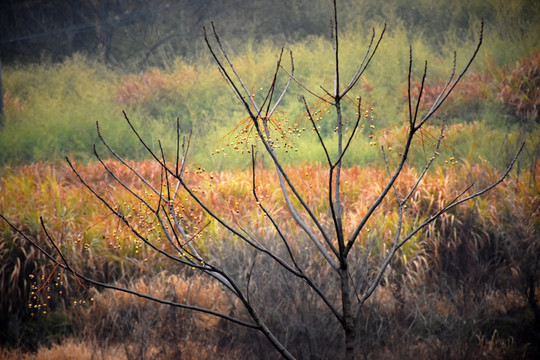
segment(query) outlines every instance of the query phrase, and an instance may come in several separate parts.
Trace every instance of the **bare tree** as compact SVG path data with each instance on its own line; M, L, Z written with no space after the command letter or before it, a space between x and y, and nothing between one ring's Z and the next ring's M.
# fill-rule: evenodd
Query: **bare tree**
M241 78L223 45L213 24L210 32L204 31L205 41L222 75L243 107L254 130L253 134L271 159L277 175L286 209L280 216L292 218L297 229L309 240L309 244L321 257L321 266L328 268L333 277L320 280L303 265L295 248L296 241L267 208L257 192L256 159L255 149L251 147L252 163L252 187L253 199L273 228L279 240L279 250L256 237L254 223L247 227L219 214L219 209L211 209L185 179L189 139L182 138L177 121L175 159L168 161L160 143L158 151L152 150L124 112L125 119L140 142L161 170L161 179L158 187L145 178L111 147L98 129L99 138L114 157L139 178L145 190L154 194L155 202L148 201L139 190L129 186L109 168L94 147L95 156L109 175L132 194L152 215L169 247L163 248L153 239L138 230L132 219L80 176L73 164L67 159L69 164L82 183L120 220L130 229L135 237L150 249L171 262L191 268L217 282L244 311L242 316L186 303L167 300L92 279L79 271L62 252L42 221L43 230L57 253L52 254L21 232L19 233L48 256L50 260L82 280L99 287L125 292L162 304L208 314L262 333L283 358L293 359L292 350L286 347L268 324L263 309L250 296L249 280L255 269L255 256L263 256L273 262L287 274L287 281L304 283L337 321L344 333L343 354L346 359L354 359L357 354L358 330L362 308L380 284L398 250L413 237L421 232L445 212L494 188L507 177L519 153L498 180L483 189L473 189L473 184L465 186L458 196L448 199L445 206L433 212L411 229L403 227L403 216L408 203L436 159L444 133L443 124L431 156L409 189L397 188L396 183L407 163L414 139L448 97L470 66L480 49L483 35L483 23L476 49L461 72L456 72L456 57L448 80L442 91L425 114L420 113L419 108L427 71L427 60L424 67L418 98L413 100L411 92L413 56L411 48L408 73L408 117L406 137L397 161L394 165L388 159L388 149L383 146L381 150L388 172L388 179L358 223L345 225L348 209L344 204L342 196L342 172L343 160L352 149L353 138L358 134L362 117L361 98L357 98L355 117L347 122L352 125L352 131L346 131L345 102L366 70L383 38L386 26L377 38L374 30L369 44L352 78L344 82L340 69L340 42L336 0L333 1L332 38L335 76L332 90L322 87L318 91L307 88L294 74L293 54L290 54L290 65L284 65L283 49L279 55L272 80L262 101L257 101ZM305 114L325 154L329 181L326 185L328 213L322 214L314 209L297 188L298 184L288 174L275 147L282 134L275 126L273 117L292 82L299 84L308 95L332 109L335 118L336 148L332 149L319 130L313 110L304 98ZM194 240L200 233L186 230L177 210L180 191L190 196L213 221L252 250L255 255L243 265L247 275L247 286L227 270L222 258L204 249L212 245L202 240ZM394 205L398 214L390 244L381 257L376 269L368 272L356 267L351 255L358 248L364 247L369 257L369 241L362 241L368 221L378 213L383 202ZM331 293L321 284L336 280L335 293Z

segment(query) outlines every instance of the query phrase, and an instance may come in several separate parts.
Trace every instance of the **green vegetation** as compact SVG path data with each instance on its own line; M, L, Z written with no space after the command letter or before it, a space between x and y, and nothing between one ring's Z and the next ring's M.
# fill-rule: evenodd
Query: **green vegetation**
M178 116L183 132L192 132L197 141L192 152L195 161L208 168L218 169L234 166L245 166L249 158L232 156L235 151L226 151L228 157L226 162L219 156L207 156L217 149L227 149L227 135L239 121L241 108L229 98L228 87L206 55L178 57L165 66L134 69L134 73L101 64L90 57L76 54L59 63L45 61L39 64L23 65L7 64L3 69L6 124L0 135L0 166L15 165L60 158L69 155L85 161L91 158L92 145L98 142L94 123L99 120L102 131L119 151L128 158L139 159L143 156L135 145L136 139L128 135L122 117L123 109L147 136L155 147L159 138L169 149L173 144L171 131ZM493 6L446 4L444 9L428 0L416 3L414 14L405 2L366 5L367 11L359 11L364 4L345 4L342 11L348 29L342 40L342 73L348 74L355 70L351 67L364 54L359 52L369 39L371 24L380 30L384 19L388 25L387 34L371 67L361 81L363 102L374 107L374 137L386 136L386 128L400 124L405 117L406 73L410 43L416 59L428 59L430 87L437 91L449 76L454 50L458 51L458 64L473 46L480 22L480 13L487 18L485 42L478 62L457 89L447 111L439 116L448 122L470 124L471 135L480 128L487 142L477 144L474 136L454 149L448 149L449 155L474 161L481 157L499 164L501 144L515 144L519 133L525 128L531 139L538 139L537 111L529 111L526 122L522 113L516 112L516 99L503 95L515 93L523 98L517 90L525 78L531 88L538 88L538 57L533 49L539 49L538 22L532 21L538 8L526 1L511 3L493 1ZM332 60L323 56L332 45L325 34L286 44L286 50L292 50L299 80L309 87L316 88L332 79ZM233 59L238 70L254 93L269 80L263 77L275 67L280 41L276 36L262 42L247 36ZM302 113L301 102L289 101L283 105L282 114L292 126L302 119L292 117ZM352 161L359 166L379 158L374 151ZM512 70L518 61L531 71L513 74ZM528 143L529 162L534 159L535 145L533 140ZM290 92L300 94L303 90L297 85L293 85ZM529 95L531 104L537 104L538 93ZM230 24L216 24L227 34ZM420 74L423 63L417 62L414 72ZM357 145L365 147L369 142L364 136ZM322 157L314 153L310 161L320 161ZM333 129L323 129L323 133L330 137ZM360 18L348 19L350 13L359 14ZM426 24L418 19L431 19ZM499 86L506 81L506 90Z
M97 143L95 122L99 121L102 130L122 154L132 159L141 159L135 147L136 138L128 137L121 111L125 110L146 133L155 146L159 138L167 145L172 145L171 129L178 115L182 129L198 139L195 160L210 168L209 160L224 167L222 159L208 156L215 150L224 147L228 141L228 134L238 121L239 110L227 95L227 86L216 71L208 65L192 66L180 61L173 72L153 69L141 75L119 75L96 63L89 63L79 56L58 65L44 65L9 69L5 75L5 96L7 123L0 135L0 163L14 165L59 158L70 155L87 160L91 155L92 144ZM520 131L517 127L518 119L509 106L497 101L493 78L487 80L492 82L479 84L486 93L482 98L466 99L467 85L473 87L475 83L466 81L457 91L463 105L456 108L457 101L448 107L451 112L447 117L451 123L471 122L463 131L476 132L480 126L484 135L493 140L478 147L473 136L458 149L448 149L458 157L466 156L474 146L475 155L495 161L499 158L499 149L492 149L490 143L508 143L508 131ZM397 81L403 74L385 79L382 72L372 75L373 81L363 78L366 94L363 101L373 104L376 129L372 132L378 137L390 138L388 127L400 124L405 106L403 89L389 87L390 83ZM249 69L256 65L267 69L274 65L273 48L269 48L262 58L267 63L255 62L255 51L239 61L239 71L249 74ZM296 62L311 71L317 68L317 64L301 62L303 58L314 57L305 46L298 46ZM287 104L283 116L300 113L298 103ZM368 158L356 159L358 165L377 159L376 150L371 155L363 153ZM266 80L248 76L250 84L261 84ZM531 137L539 131L532 120ZM360 146L367 146L366 137L358 140ZM313 153L313 162L322 158ZM302 119L289 119L291 125ZM384 69L383 63L372 68ZM323 130L329 136L332 130ZM517 141L510 136L512 145ZM384 54L390 58L398 55ZM397 101L385 102L389 98ZM304 119L303 127L309 122Z

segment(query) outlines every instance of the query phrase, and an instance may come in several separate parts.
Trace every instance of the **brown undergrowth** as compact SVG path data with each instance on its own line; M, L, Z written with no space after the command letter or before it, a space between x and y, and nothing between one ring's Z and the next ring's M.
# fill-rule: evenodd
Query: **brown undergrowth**
M540 204L537 169L532 178L513 176L483 197L444 214L425 231L402 248L375 295L364 307L358 341L366 359L415 358L533 358L539 354L539 322L538 307ZM73 359L146 358L219 359L268 358L274 355L266 340L239 326L205 315L176 309L117 292L93 288L63 273L2 222L0 228L2 311L2 339L5 349L0 358ZM65 165L38 164L5 170L1 181L1 212L35 241L50 249L38 220L43 215L48 230L80 271L98 280L120 284L134 290L170 300L199 305L243 318L234 301L209 278L167 263L142 244L85 189ZM194 240L206 244L205 251L220 258L227 271L250 286L250 296L268 315L267 321L284 344L293 349L297 358L321 359L334 357L341 340L339 326L306 285L292 280L265 256L254 257L250 248L226 235L195 204L184 198L177 205L187 227L202 229ZM283 251L274 231L252 199L250 170L208 173L195 165L185 175L199 195L232 222L246 226L250 234L278 252ZM461 191L465 177L489 180L498 176L487 164L471 165L465 164L441 166L422 182L406 211L405 226L412 226ZM368 204L387 176L384 169L351 167L343 171L344 206L349 224L365 213ZM355 254L355 275L361 287L363 274L369 274L380 260L393 231L395 216L389 202L368 226L369 232L361 234L363 246ZM162 242L136 201L96 164L76 166L82 177L136 220L136 227L165 248L167 244ZM328 174L316 164L288 169L290 177L299 181L306 199L323 217L328 211L323 205ZM277 180L268 169L258 168L257 192L261 200L283 228L294 234L278 190ZM292 249L303 268L319 283L322 291L332 294L332 272L321 272L320 259L299 235ZM160 173L146 161L131 164L147 178L159 185ZM107 162L127 184L137 189L137 179L112 160ZM398 192L411 186L416 170L408 168L395 188ZM246 263L252 264L251 272L246 271ZM152 194L142 194L152 202Z

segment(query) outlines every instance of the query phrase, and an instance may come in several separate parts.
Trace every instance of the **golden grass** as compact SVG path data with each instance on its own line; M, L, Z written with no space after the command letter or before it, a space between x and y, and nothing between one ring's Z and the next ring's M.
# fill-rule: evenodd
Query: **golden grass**
M11 350L3 349L0 353L0 360L12 360L16 359L25 360L90 360L98 358L105 360L122 360L127 359L126 355L121 345L112 346L105 349L97 349L83 340L75 339L66 339L60 344L55 344L50 347L42 347L35 353L27 353L16 350Z
M133 269L138 269L139 273L146 271L144 263L155 259L154 255L132 236L129 229L111 214L78 180L66 165L57 163L39 163L12 169L6 168L0 182L0 212L39 241L45 243L38 217L43 216L49 232L74 262L95 277L109 279L106 268L120 271L116 276L126 276ZM252 195L251 170L241 170L209 173L195 167L186 173L186 180L201 199L226 220L246 226L251 230L271 228L270 224L262 215ZM486 165L441 166L425 178L413 196L406 213L405 228L443 207L447 200L457 195L464 188L463 179L480 179L483 185L496 178L497 173L490 170L488 164ZM343 170L342 183L345 225L346 234L351 232L382 188L388 176L384 169L352 167ZM479 213L475 221L495 223L504 213L503 205L513 207L512 213L527 215L535 212L538 192L517 179L512 178L478 201L465 205ZM99 164L92 163L85 166L75 165L81 176L101 193L106 200L117 206L134 219L134 226L145 235L159 240L148 210L142 208L140 203L106 173ZM321 165L309 164L287 169L289 175L306 201L325 224L331 227L327 202L328 173ZM257 167L256 172L257 192L261 202L278 222L294 232L296 228L284 214L285 206L279 187L278 179L272 170ZM396 216L393 197L388 197L367 226L388 241L395 226ZM210 218L183 192L177 203L178 211L190 230L209 224ZM107 165L129 186L155 206L158 198L144 190L138 179L118 162L106 161ZM148 160L131 164L157 188L159 188L160 170ZM402 196L415 182L418 172L411 168L406 168L395 186ZM206 239L213 238L221 242L222 229L211 224L202 233ZM2 223L3 241L15 237L6 224ZM124 262L127 257L135 260L135 267ZM248 225L258 223L255 228ZM43 271L35 276L47 274ZM361 238L368 239L368 233Z
M235 306L215 284L193 276L172 275L160 258L136 241L128 229L106 211L105 207L83 187L66 165L55 163L37 164L4 170L0 185L0 211L39 243L46 243L39 224L39 216L43 215L49 231L76 266L90 276L101 280L126 284L132 289L160 297L199 305L229 313ZM477 200L457 208L446 214L403 248L397 264L393 264L397 277L389 276L372 303L382 312L399 315L404 300L418 303L414 311L425 313L436 312L438 317L450 319L464 315L465 308L453 303L470 295L464 290L436 298L422 293L426 287L448 279L453 273L447 261L459 259L460 251L466 249L472 276L465 281L481 281L485 268L475 266L495 237L499 236L508 254L524 261L500 269L495 275L501 279L517 281L530 264L535 262L540 251L535 241L540 223L540 196L536 187L540 174L539 167L532 178L511 176L496 189ZM44 296L54 292L54 282L64 282L62 298L81 305L73 310L72 324L84 331L86 340L106 334L108 328L114 329L106 349L99 345L102 358L122 356L144 350L144 356L182 353L183 358L224 358L243 348L213 348L228 331L217 318L177 311L172 322L168 308L117 292L89 292L72 279L68 283L63 274L53 271L46 259L40 257L3 223L0 223L0 254L3 260L2 292L11 294L1 308L27 311L29 290L38 288L37 297L30 304L45 304ZM195 166L188 169L186 179L200 197L229 222L242 225L254 235L277 247L271 226L258 208L252 195L251 170L239 170L209 173ZM464 188L464 179L480 179L479 188L499 175L486 164L475 165L463 164L440 166L427 176L414 194L405 213L404 228L409 228L443 206ZM346 232L351 232L388 177L385 169L352 167L343 169L342 184ZM135 219L135 227L158 243L150 229L153 224L139 202L105 173L99 164L75 165L81 175L105 197ZM298 190L326 226L331 226L326 202L328 173L322 165L305 164L286 169ZM262 204L291 237L300 232L288 217L274 171L257 166L257 191ZM392 197L388 197L360 236L360 245L376 238L381 249L390 240L396 225L396 214ZM40 349L35 356L42 359L57 358L76 353L85 359L96 351L95 345L68 340L62 344ZM211 219L183 192L175 205L192 231ZM498 304L490 309L494 313L504 313L524 305L519 291L486 293L486 302ZM218 251L225 246L238 246L218 225L210 224L195 242ZM155 205L158 200L145 192L138 179L117 162L107 161L107 165L148 201ZM119 335L146 336L140 331L144 324L153 329L153 338L143 349L138 342L118 348ZM149 161L130 163L158 188L160 180L159 169ZM416 180L418 171L407 167L395 187L402 196ZM323 277L316 258L305 260L311 253L298 242L292 247L308 265L308 270ZM478 333L478 342L489 351L506 344L504 338ZM441 345L417 342L417 353ZM254 284L254 291L264 291L262 287ZM204 350L205 354L193 352L196 348ZM229 248L227 254L242 250ZM303 306L301 300L293 306Z

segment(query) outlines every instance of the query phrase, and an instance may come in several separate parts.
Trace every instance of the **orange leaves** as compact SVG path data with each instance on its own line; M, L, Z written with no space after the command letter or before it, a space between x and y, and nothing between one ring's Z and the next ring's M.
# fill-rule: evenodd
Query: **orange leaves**
M6 90L3 96L4 96L3 100L6 113L12 111L10 112L18 113L23 111L27 105L25 101L17 97L12 96L10 92Z
M140 103L144 103L154 99L172 95L174 93L181 93L189 89L197 80L198 75L194 67L185 65L179 71L169 74L165 74L158 69L152 69L138 76L126 76L118 87L116 98L119 103L132 105Z
M500 76L501 78L497 85L498 91L497 97L501 100L514 108L516 115L527 117L537 115L537 108L540 104L540 51L536 50L529 56L515 63L513 69L503 68Z
M483 73L470 73L462 79L453 91L451 96L447 99L445 108L453 108L458 104L467 104L484 100L493 94L492 85L494 81L490 75ZM426 110L430 108L445 88L446 83L442 81L436 83L424 84L419 110ZM418 99L421 83L417 80L412 82L411 93L411 98L415 101ZM407 98L407 90L405 86L402 90L403 97Z
M516 115L524 118L537 116L537 108L540 104L540 52L536 49L530 55L519 60L511 67L505 66L501 68L496 65L492 64L489 71L468 73L460 82L447 101L447 105L451 104L454 106L446 106L447 110L458 114L464 106L495 98L513 108ZM441 81L437 83L425 84L420 105L420 110L426 110L432 105L444 88L445 83ZM412 99L417 99L419 94L420 82L414 81L411 91ZM407 89L403 88L402 93L405 98L407 97Z

